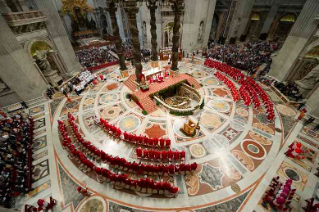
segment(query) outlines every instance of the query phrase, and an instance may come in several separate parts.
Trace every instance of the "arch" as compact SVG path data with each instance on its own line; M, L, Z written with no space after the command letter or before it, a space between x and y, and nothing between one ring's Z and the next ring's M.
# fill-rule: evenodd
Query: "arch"
M171 19L166 21L162 24L162 46L165 47L171 46L170 43L172 40L173 31L174 21L175 20ZM181 22L180 31L180 44L181 46L182 34L182 30L183 26Z
M258 12L256 12L252 14L251 17L251 21L260 21L261 19L261 14Z
M294 23L296 21L297 17L298 16L294 13L285 13L284 16L283 14L279 20L279 22L292 22Z
M285 40L290 32L297 18L297 15L294 13L285 13L279 18L278 25L275 32L274 39Z
M250 17L250 19L247 27L246 34L253 38L255 38L259 36L261 28L261 21L262 17L261 13L257 12L253 12Z

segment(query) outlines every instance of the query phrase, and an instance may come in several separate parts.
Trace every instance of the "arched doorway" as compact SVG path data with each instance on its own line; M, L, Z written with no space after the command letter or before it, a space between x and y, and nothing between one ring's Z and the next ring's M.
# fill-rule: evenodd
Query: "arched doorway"
M162 34L163 42L163 47L172 47L173 45L173 32L174 22L172 21L170 21L163 24L163 36ZM180 30L180 37L179 42L181 46L182 35L181 30L182 32L182 23L179 32Z
M289 34L291 29L295 22L297 17L296 14L292 13L288 13L284 15L279 19L279 23L276 30L274 37L275 41L277 39L281 41L284 41L287 37Z
M214 41L214 43L216 38L217 32L219 21L219 16L215 13L214 13L211 27L210 35L209 39L211 43L212 42Z
M251 15L251 16L249 25L247 31L247 35L251 38L259 37L261 21L261 14L257 12L256 12Z

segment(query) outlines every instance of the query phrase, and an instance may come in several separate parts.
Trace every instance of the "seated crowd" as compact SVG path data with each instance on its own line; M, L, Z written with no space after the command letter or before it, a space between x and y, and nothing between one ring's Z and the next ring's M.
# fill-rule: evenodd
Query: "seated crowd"
M205 60L204 65L210 67L210 68L214 68L224 73L236 81L242 86L239 90L240 95L243 100L245 105L248 106L253 102L256 109L260 107L260 103L259 98L260 98L265 108L266 108L266 112L268 121L270 121L274 119L274 112L273 105L265 91L261 88L259 84L254 81L251 77L247 76L246 76L238 69L230 66L226 64L219 61L217 61L211 58L209 58ZM236 94L233 91L232 93L234 100L237 98Z
M294 82L276 82L275 80L274 85L279 91L290 99L298 102L298 101L302 99L302 95L299 90L297 86Z
M20 195L22 193L28 193L32 188L32 152L33 128L34 124L32 119L24 112L18 112L14 117L4 117L4 120L0 120L0 135L1 133L0 142L0 205L10 209L12 203L13 197Z
M189 164L185 164L182 162L178 165L174 160L175 164L171 163L164 165L163 163L157 164L147 164L140 162L139 163L127 161L125 158L115 157L104 152L104 151L97 148L90 142L83 139L75 122L75 118L69 113L68 116L69 130L67 127L62 121L58 121L59 127L60 138L62 141L62 145L68 152L71 159L79 163L79 168L84 172L95 172L97 176L97 180L100 182L109 182L113 185L123 186L123 188L144 192L164 194L164 192L168 192L174 195L178 193L178 187L172 185L171 183L163 181L164 180L156 181L146 176L149 175L162 176L173 175L190 172L197 169L197 163ZM109 168L115 168L118 172L117 174L106 168L100 167L96 164L101 162L109 164ZM135 173L138 175L144 175L144 178L132 179L126 173ZM73 135L69 136L68 130Z
M270 66L272 60L270 56L274 51L278 49L278 45L273 42L258 41L256 42L249 42L242 46L238 45L222 45L217 47L213 45L208 51L208 57L213 58L217 60L222 61L236 68L247 71L251 74L253 74L259 66L265 63Z
M109 45L100 47L93 47L89 49L84 49L76 51L76 56L77 56L79 60L81 65L87 68L89 68L101 65L106 63L113 62L117 60L109 51L111 51L116 52L114 43Z

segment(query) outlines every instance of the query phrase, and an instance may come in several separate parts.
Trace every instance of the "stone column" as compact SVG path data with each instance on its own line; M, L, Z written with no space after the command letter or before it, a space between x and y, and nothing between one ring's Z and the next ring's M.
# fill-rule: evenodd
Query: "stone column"
M277 13L279 7L282 0L274 0L274 1L271 7L267 17L263 25L263 29L262 27L261 33L268 33L271 25Z
M157 37L156 28L157 30L156 23L156 17L155 12L157 8L156 3L157 2L150 2L149 8L150 12L151 20L150 19L151 31L151 42L152 46L151 53L151 57L152 61L156 61L158 60L157 43Z
M27 5L26 0L18 0L17 4L18 3L19 3L23 11L25 12L29 11L29 9Z
M135 69L136 78L137 82L140 82L140 77L142 73L141 56L140 44L139 39L139 34L137 26L136 15L138 13L139 9L137 7L136 2L135 0L125 1L125 11L127 12L129 20L129 26L131 34L131 38L133 47L132 52L133 56L133 60L136 70Z
M241 35L245 34L245 31L250 18L250 16L255 0L237 0L237 3L235 11L233 15L233 16L229 30L229 31L227 38L227 42L230 38L234 37L238 37L238 39Z
M66 67L69 75L73 75L73 73L80 71L82 68L79 62L77 57L76 57L70 41L61 19L58 13L57 9L53 3L53 1L47 0L35 0L38 8L40 10L47 16L46 26L50 36L56 47L59 53L62 57Z
M0 0L0 13L8 13L13 12L11 10L6 3L5 0Z
M117 52L116 52L119 58L119 63L121 71L122 70L126 70L127 68L125 62L125 57L123 53L123 49L122 42L119 32L119 28L117 23L116 12L117 8L115 5L115 3L110 1L109 4L109 12L111 19L112 22L113 36L117 37L117 39L115 42Z
M306 103L311 109L310 113L309 114L309 115L314 116L318 118L319 118L319 106L318 108L319 102L319 85L317 85L314 89L310 95L311 96L307 99Z
M179 43L180 31L180 25L181 27L180 21L180 17L183 11L183 0L176 0L176 2L174 2L172 8L174 12L175 17L174 18L173 37L172 58L171 56L172 62L171 70L176 71L178 68L178 58L179 52L178 52L180 41Z
M318 20L314 20L319 12L319 1L315 0L307 0L290 33L278 55L274 60L270 70L269 75L275 78L280 81L285 81L287 78L290 72L293 68L295 63L299 56L302 51L307 44L309 39L313 36L318 25Z
M28 54L25 49L24 50L15 37L13 33L2 16L0 14L0 65L1 69L0 73L0 77L22 100L27 101L41 96L43 91L45 90L47 86L44 79L35 67L32 62ZM3 105L2 101L0 105Z

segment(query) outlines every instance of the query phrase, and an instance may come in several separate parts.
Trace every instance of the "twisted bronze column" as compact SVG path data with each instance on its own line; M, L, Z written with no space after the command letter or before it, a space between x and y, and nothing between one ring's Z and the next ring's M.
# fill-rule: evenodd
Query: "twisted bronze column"
M111 19L112 22L113 36L117 38L115 42L117 52L116 52L119 58L120 71L121 70L126 70L127 68L125 62L125 56L123 52L123 50L122 41L119 33L119 29L117 21L116 14L117 8L114 2L115 1L109 1L109 5L108 9Z
M156 61L158 60L157 43L157 37L156 28L157 30L156 23L156 19L155 12L157 8L156 3L156 1L150 1L150 5L149 5L151 20L150 19L151 31L151 45L152 43L151 57L152 61Z
M178 70L178 58L179 54L178 50L179 46L180 28L181 24L180 21L180 17L182 13L184 8L183 4L183 0L176 0L172 2L172 8L174 12L175 16L174 18L173 37L172 58L171 56L172 62L171 70L175 71Z
M136 0L128 0L124 2L125 6L125 10L128 14L129 22L129 26L131 33L132 46L133 46L132 52L133 56L133 60L136 70L135 69L136 78L137 82L140 82L140 77L142 73L141 56L140 44L138 35L139 33L137 26L136 15L138 13L139 9L138 9L136 4Z

